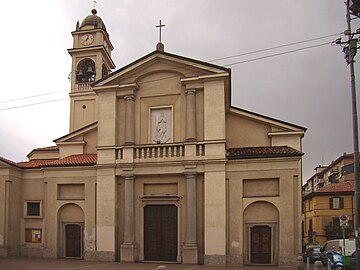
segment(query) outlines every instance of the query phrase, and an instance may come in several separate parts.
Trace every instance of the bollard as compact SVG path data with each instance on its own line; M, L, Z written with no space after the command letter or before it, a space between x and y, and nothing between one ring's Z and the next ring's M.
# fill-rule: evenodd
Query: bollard
M306 270L309 270L310 264L310 257L307 257L306 266Z
M323 267L323 263L320 261L315 261L314 266L314 270L321 270Z
M156 270L167 270L167 267L162 265L160 265L156 267Z
M297 270L303 270L303 257L302 256L298 256L297 259Z

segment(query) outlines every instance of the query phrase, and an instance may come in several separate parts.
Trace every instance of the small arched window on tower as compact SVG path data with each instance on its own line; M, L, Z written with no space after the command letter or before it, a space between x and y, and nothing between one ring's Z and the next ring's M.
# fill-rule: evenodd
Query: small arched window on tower
M108 76L108 72L109 73L107 68L105 64L103 64L102 67L102 78L106 76L107 74Z
M96 73L95 72L95 63L93 60L89 59L84 59L80 61L77 67L76 75L76 79L77 83L81 83L94 82Z

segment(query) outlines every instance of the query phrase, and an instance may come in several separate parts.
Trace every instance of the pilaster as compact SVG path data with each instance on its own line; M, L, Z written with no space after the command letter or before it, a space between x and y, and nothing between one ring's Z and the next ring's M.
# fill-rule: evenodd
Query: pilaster
M124 176L125 180L125 210L124 217L125 221L124 226L124 241L121 247L121 262L135 262L135 255L136 247L135 243L134 226L134 187L134 177L135 176L131 175Z
M191 90L186 90L186 141L196 141L196 95L196 90L194 89L189 89Z
M115 259L116 219L115 207L116 201L116 179L115 172L114 168L98 168L97 177L97 217L96 215L97 223L97 233L96 237L97 241L97 259L107 261L114 261Z
M134 95L128 95L130 96L125 96L124 98L126 102L126 106L125 125L125 145L133 145L135 140L134 141L135 135L135 106Z
M204 250L205 248L204 261L205 265L226 265L226 189L225 166L224 164L220 165L220 164L211 170L207 170L204 175L204 195L205 199L204 204Z
M183 248L183 263L188 264L198 264L198 248L197 244L196 221L196 173L185 173L186 181L186 221L185 242Z

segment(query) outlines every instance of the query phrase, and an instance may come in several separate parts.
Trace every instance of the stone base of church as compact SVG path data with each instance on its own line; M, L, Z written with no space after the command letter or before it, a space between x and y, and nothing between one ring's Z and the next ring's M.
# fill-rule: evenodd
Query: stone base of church
M4 257L8 256L8 253L7 248L0 248L0 257Z
M217 265L221 266L225 266L226 264L226 255L204 255L204 265L209 265L209 266L213 265L217 266Z
M43 258L44 256L44 249L42 248L37 248L25 247L21 247L20 251L20 255L26 257Z
M56 248L43 248L42 253L44 258L49 258L53 259L54 258L58 258L59 256L58 257L58 252Z
M136 246L133 244L122 244L120 248L120 261L123 262L135 262Z
M284 256L279 256L279 261L278 265L281 266L292 266L296 267L298 260L297 262L298 255L288 255Z
M95 261L97 260L97 252L95 251L84 251L84 252L83 256L84 260Z
M228 255L227 258L227 265L233 265L231 266L235 265L233 266L237 265L235 266L243 265L243 257L239 255L238 256L236 255Z
M183 261L181 261L185 264L198 264L198 250L197 245L193 245L185 244L183 247Z
M101 261L115 261L115 252L111 251L96 251L96 255L94 255L96 259L96 260Z

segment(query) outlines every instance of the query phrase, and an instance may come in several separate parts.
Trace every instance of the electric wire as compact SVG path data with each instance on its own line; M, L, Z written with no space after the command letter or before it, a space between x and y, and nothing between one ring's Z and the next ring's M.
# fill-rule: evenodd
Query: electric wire
M4 103L16 101L21 100L33 98L42 96L49 95L57 93L62 93L66 91L55 91L57 92L52 92L46 93L30 96L19 98L8 100L0 101L0 103Z
M21 108L26 107L47 103L55 102L68 99L69 98L61 98L63 99L58 99L46 101L40 102L29 104L22 105L11 107L0 109L0 111L4 111L8 110Z
M226 57L210 60L207 62L214 62L222 60L224 60L236 57L244 56L261 52L263 52L276 49L287 47L304 43L312 41L314 41L330 37L341 35L343 33L335 33L337 34L332 34L315 38L305 40L301 41L294 42L276 46L263 49L261 49L253 51Z
M229 56L221 58L210 60L207 62L213 62L221 60L224 60L237 57L244 56L257 53L286 47L295 45L326 38L341 34L340 33L333 34L324 36L286 44L281 45L259 50L254 51L236 55ZM288 54L309 49L311 49L331 44L332 42L323 43L304 47L278 53L274 53L269 55L267 55L260 57L249 59L228 64L224 64L225 67L252 62ZM0 109L0 111L4 111L8 110L15 109L37 105L64 100L69 98L62 98L60 99L55 99L53 100L34 103L16 106ZM36 97L48 95L65 91L59 91L47 93L31 96L15 99L3 101L0 101L0 103L4 103L21 100L28 99ZM175 76L170 76L158 79L155 79L142 82L138 84L144 84L164 80L174 78L179 76L177 75Z
M260 57L246 60L232 63L230 64L225 64L225 66L231 66L235 65L240 64L251 62L268 58L279 56L287 54L296 52L301 51L308 49L315 48L327 45L331 45L331 43L327 42L325 43L320 44L304 47L300 48L283 52L265 56Z

